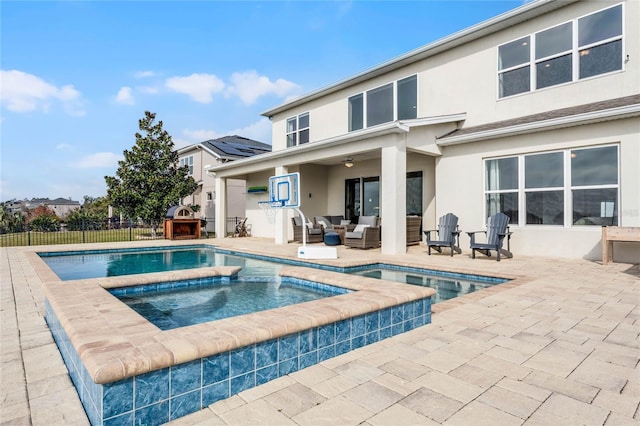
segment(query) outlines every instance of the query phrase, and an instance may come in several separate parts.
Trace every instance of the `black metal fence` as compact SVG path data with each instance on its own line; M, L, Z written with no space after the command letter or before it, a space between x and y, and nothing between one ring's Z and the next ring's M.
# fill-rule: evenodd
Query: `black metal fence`
M85 220L72 223L66 223L62 222L45 230L35 228L27 224L22 232L0 232L0 247L65 244L131 241L141 240L164 239L162 222L157 228L155 235L150 225L138 221L105 219L107 220L95 221ZM201 238L215 237L215 218L204 218L201 225ZM243 218L239 217L229 217L226 222L227 235L232 234Z

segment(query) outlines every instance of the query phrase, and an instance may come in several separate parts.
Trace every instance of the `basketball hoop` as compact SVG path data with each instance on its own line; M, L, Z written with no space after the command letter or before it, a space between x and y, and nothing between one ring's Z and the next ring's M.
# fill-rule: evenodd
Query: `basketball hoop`
M282 207L282 203L278 201L259 201L258 204L265 214L267 218L269 224L274 224L275 222L276 209Z

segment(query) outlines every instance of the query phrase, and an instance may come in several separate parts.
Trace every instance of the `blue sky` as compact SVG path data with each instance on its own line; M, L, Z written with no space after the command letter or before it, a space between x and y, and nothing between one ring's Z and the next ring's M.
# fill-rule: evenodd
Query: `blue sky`
M82 202L84 196L106 196L105 175L114 175L123 150L133 147L139 121L145 110L154 111L172 137L177 148L233 133L271 144L270 122L259 114L290 99L341 80L407 52L521 5L523 1L273 1L261 2L239 1L60 1L4 1L0 3L1 180L0 201L37 197L70 198Z

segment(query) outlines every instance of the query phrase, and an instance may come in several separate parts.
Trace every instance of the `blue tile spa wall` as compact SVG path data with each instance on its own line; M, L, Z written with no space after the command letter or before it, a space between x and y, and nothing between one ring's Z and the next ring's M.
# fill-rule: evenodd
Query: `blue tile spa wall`
M427 298L400 305L241 348L103 385L98 385L93 382L48 303L46 305L46 318L88 416L93 425L161 424L197 411L215 402L264 383L358 348L430 323L431 319L431 298Z

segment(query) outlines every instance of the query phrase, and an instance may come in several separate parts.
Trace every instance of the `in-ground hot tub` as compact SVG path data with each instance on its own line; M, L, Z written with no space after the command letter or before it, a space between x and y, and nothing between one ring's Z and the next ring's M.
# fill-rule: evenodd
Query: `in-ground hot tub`
M431 323L431 303L432 289L377 280L328 271L299 267L282 267L279 275L311 285L316 283L348 289L350 293L266 311L163 331L130 309L106 290L112 288L179 280L196 280L213 276L225 279L237 273L238 267L210 267L177 271L69 281L52 280L44 284L46 299L46 318L92 424L148 423L160 424L194 412L212 403L268 381L388 337ZM32 262L43 262L35 253Z

